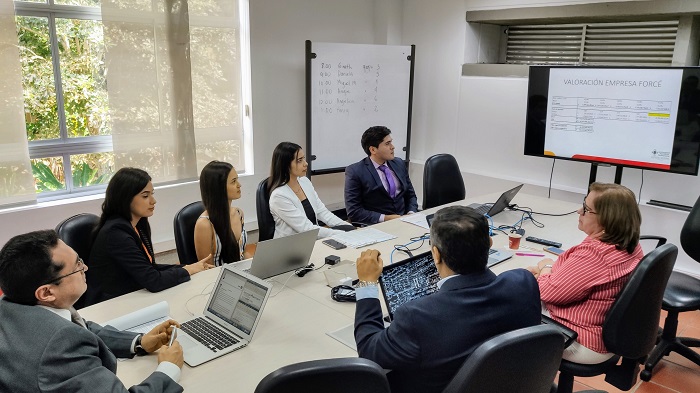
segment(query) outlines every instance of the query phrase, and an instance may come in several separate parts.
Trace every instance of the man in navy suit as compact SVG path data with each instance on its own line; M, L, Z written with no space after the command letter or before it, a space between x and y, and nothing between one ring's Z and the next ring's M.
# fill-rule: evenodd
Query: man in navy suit
M347 167L345 173L345 205L348 216L352 222L371 224L397 218L403 215L416 212L418 208L416 194L409 178L405 162L400 158L394 158L394 146L392 142L391 131L385 126L373 126L365 131L361 139L361 144L368 157Z
M385 329L378 295L377 282L382 270L383 263L377 250L365 250L357 261L357 271L360 282L356 291L355 336L359 356L374 361L384 368L393 370L388 374L392 392L419 392L424 393L441 392L453 377L469 355L483 342L499 334L540 323L540 301L538 285L532 274L523 269L509 270L497 276L486 268L491 241L486 217L465 206L451 206L436 212L431 228L431 249L436 267L441 279L438 283L438 292L409 302L396 309L391 325Z

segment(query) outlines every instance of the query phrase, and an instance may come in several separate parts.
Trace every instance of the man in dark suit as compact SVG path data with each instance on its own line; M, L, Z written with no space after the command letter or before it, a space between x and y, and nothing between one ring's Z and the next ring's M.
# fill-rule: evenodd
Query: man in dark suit
M352 222L371 224L397 218L403 215L418 211L416 195L408 174L405 162L401 158L394 158L394 147L392 143L391 131L387 127L381 126L374 126L365 131L361 139L361 144L368 157L347 167L345 173L345 206L348 216Z
M436 213L431 226L432 253L440 278L437 292L405 304L397 309L391 325L385 330L376 282L382 271L382 261L377 250L366 250L357 261L357 270L360 281L356 292L355 337L359 356L374 361L384 368L393 370L388 375L393 392L419 392L424 393L441 392L471 353L483 342L499 334L540 323L540 305L538 285L532 274L523 269L507 271L497 276L486 267L491 240L486 218L469 207L455 206L442 209Z
M61 241L53 230L28 233L14 237L0 250L0 286L5 294L0 300L0 391L17 393L54 392L128 392L116 375L117 362L115 356L130 358L135 354L144 355L162 348L158 353L158 367L147 379L128 390L133 393L165 392L170 393L183 392L182 387L177 383L183 362L182 348L176 340L172 346L166 346L173 326L178 326L177 322L171 320L163 323L144 335L116 330L109 326L103 327L81 318L72 306L86 290L85 272L87 267L74 250Z

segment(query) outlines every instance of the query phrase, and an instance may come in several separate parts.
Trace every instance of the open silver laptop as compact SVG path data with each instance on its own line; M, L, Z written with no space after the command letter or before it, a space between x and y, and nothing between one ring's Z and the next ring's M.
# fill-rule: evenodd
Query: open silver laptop
M239 271L230 265L226 265L221 270L202 316L196 317L181 323L181 328L178 332L177 339L183 347L184 359L187 364L193 367L246 346L251 340L273 285L248 273Z
M275 238L258 243L256 249L254 257L251 259L233 263L236 268L246 271L260 278L264 279L307 266L314 248L319 230L317 227L316 229L280 238Z

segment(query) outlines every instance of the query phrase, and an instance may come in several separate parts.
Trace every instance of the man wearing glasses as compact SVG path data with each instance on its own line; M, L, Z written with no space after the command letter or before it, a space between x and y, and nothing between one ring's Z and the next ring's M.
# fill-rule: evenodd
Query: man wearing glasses
M182 348L179 343L167 346L172 326L179 326L174 320L164 322L145 335L118 331L108 326L103 327L81 318L72 306L87 289L85 272L88 268L72 249L59 239L53 229L28 233L14 237L0 250L0 287L5 294L0 299L0 360L0 392L126 392L127 390L116 376L116 357L126 358L153 352L163 347L158 353L158 368L144 382L131 388L130 392L183 392L182 387L177 382L183 362Z

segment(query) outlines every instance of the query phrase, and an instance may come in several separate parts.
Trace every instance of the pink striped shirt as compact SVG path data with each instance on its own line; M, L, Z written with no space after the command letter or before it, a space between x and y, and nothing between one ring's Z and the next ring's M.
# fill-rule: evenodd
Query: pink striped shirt
M538 280L542 300L553 319L569 327L578 333L577 341L584 346L599 353L607 353L602 336L602 325L606 315L632 272L644 255L639 244L631 255L624 250L617 250L615 246L587 236L582 243L569 249L559 257L553 266L550 274L541 275Z

